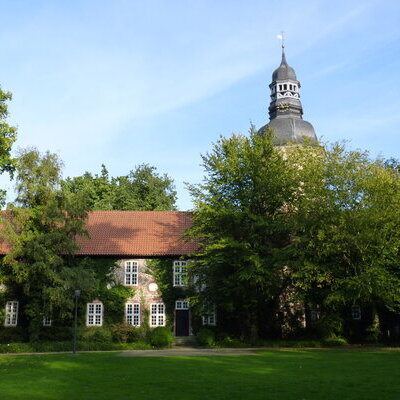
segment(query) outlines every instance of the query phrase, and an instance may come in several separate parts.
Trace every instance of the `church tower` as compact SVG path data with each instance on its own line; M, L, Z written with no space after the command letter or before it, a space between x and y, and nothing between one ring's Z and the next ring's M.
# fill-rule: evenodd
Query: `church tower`
M297 79L294 69L288 65L286 58L284 43L282 39L282 58L281 63L277 69L272 73L272 81L269 86L271 99L269 109L270 122L259 130L262 132L267 128L272 128L275 133L275 144L282 145L289 143L301 143L305 140L312 141L318 141L312 124L302 119L303 111L300 99L300 83Z

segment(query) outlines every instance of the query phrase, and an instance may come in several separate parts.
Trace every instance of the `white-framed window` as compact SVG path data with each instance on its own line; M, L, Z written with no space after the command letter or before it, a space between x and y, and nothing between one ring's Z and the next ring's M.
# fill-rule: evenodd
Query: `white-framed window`
M173 286L187 286L187 277L188 279L187 268L188 262L186 261L174 261L173 266Z
M164 303L154 303L150 304L150 326L153 327L161 326L165 326L166 319L165 316L165 307Z
M52 326L52 321L50 317L45 315L44 314L42 321L42 323L44 327L48 327Z
M211 312L202 316L202 323L203 325L214 326L216 325L216 314L214 310L213 312Z
M175 303L175 309L178 310L188 310L189 308L189 302L185 300L177 300Z
M354 305L351 307L352 319L355 320L361 320L361 307L358 305Z
M87 318L86 325L89 326L102 326L103 318L103 303L99 303L95 302L97 303L87 303Z
M310 317L311 321L315 322L315 321L319 320L320 316L319 310L315 309L312 309L310 313Z
M205 307L205 311L202 317L202 325L216 326L216 313L215 306L207 306L209 307Z
M126 303L126 323L133 326L140 326L140 303Z
M4 325L7 326L17 326L18 318L19 301L9 301L6 303L5 312L5 318Z
M130 286L134 286L138 285L138 263L137 261L133 261L129 260L131 261L125 261L124 266L124 277L125 285Z

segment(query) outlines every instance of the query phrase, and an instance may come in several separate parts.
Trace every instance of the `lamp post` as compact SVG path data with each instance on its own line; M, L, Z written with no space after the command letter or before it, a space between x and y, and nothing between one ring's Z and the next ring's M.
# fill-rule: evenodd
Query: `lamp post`
M74 322L73 341L73 354L76 354L77 340L77 323L78 305L78 299L81 293L81 291L79 290L75 290L74 295L75 293L75 309Z

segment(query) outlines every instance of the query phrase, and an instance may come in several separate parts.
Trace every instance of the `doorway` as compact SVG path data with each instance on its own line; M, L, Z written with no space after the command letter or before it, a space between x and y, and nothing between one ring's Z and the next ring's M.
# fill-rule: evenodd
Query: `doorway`
M175 306L175 336L189 336L190 332L190 319L189 302L182 300L177 300Z

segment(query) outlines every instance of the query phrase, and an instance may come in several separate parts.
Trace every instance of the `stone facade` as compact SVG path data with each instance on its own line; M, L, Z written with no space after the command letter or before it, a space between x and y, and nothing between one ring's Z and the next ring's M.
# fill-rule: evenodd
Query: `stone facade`
M117 267L114 272L114 278L116 283L122 285L132 287L135 291L135 295L127 301L132 302L141 303L148 310L151 303L162 303L163 301L154 278L149 272L146 263L146 259L121 259L117 261ZM130 262L132 261L137 262L137 284L131 284L127 285L125 281L126 262ZM171 269L172 267L172 260L171 262Z

